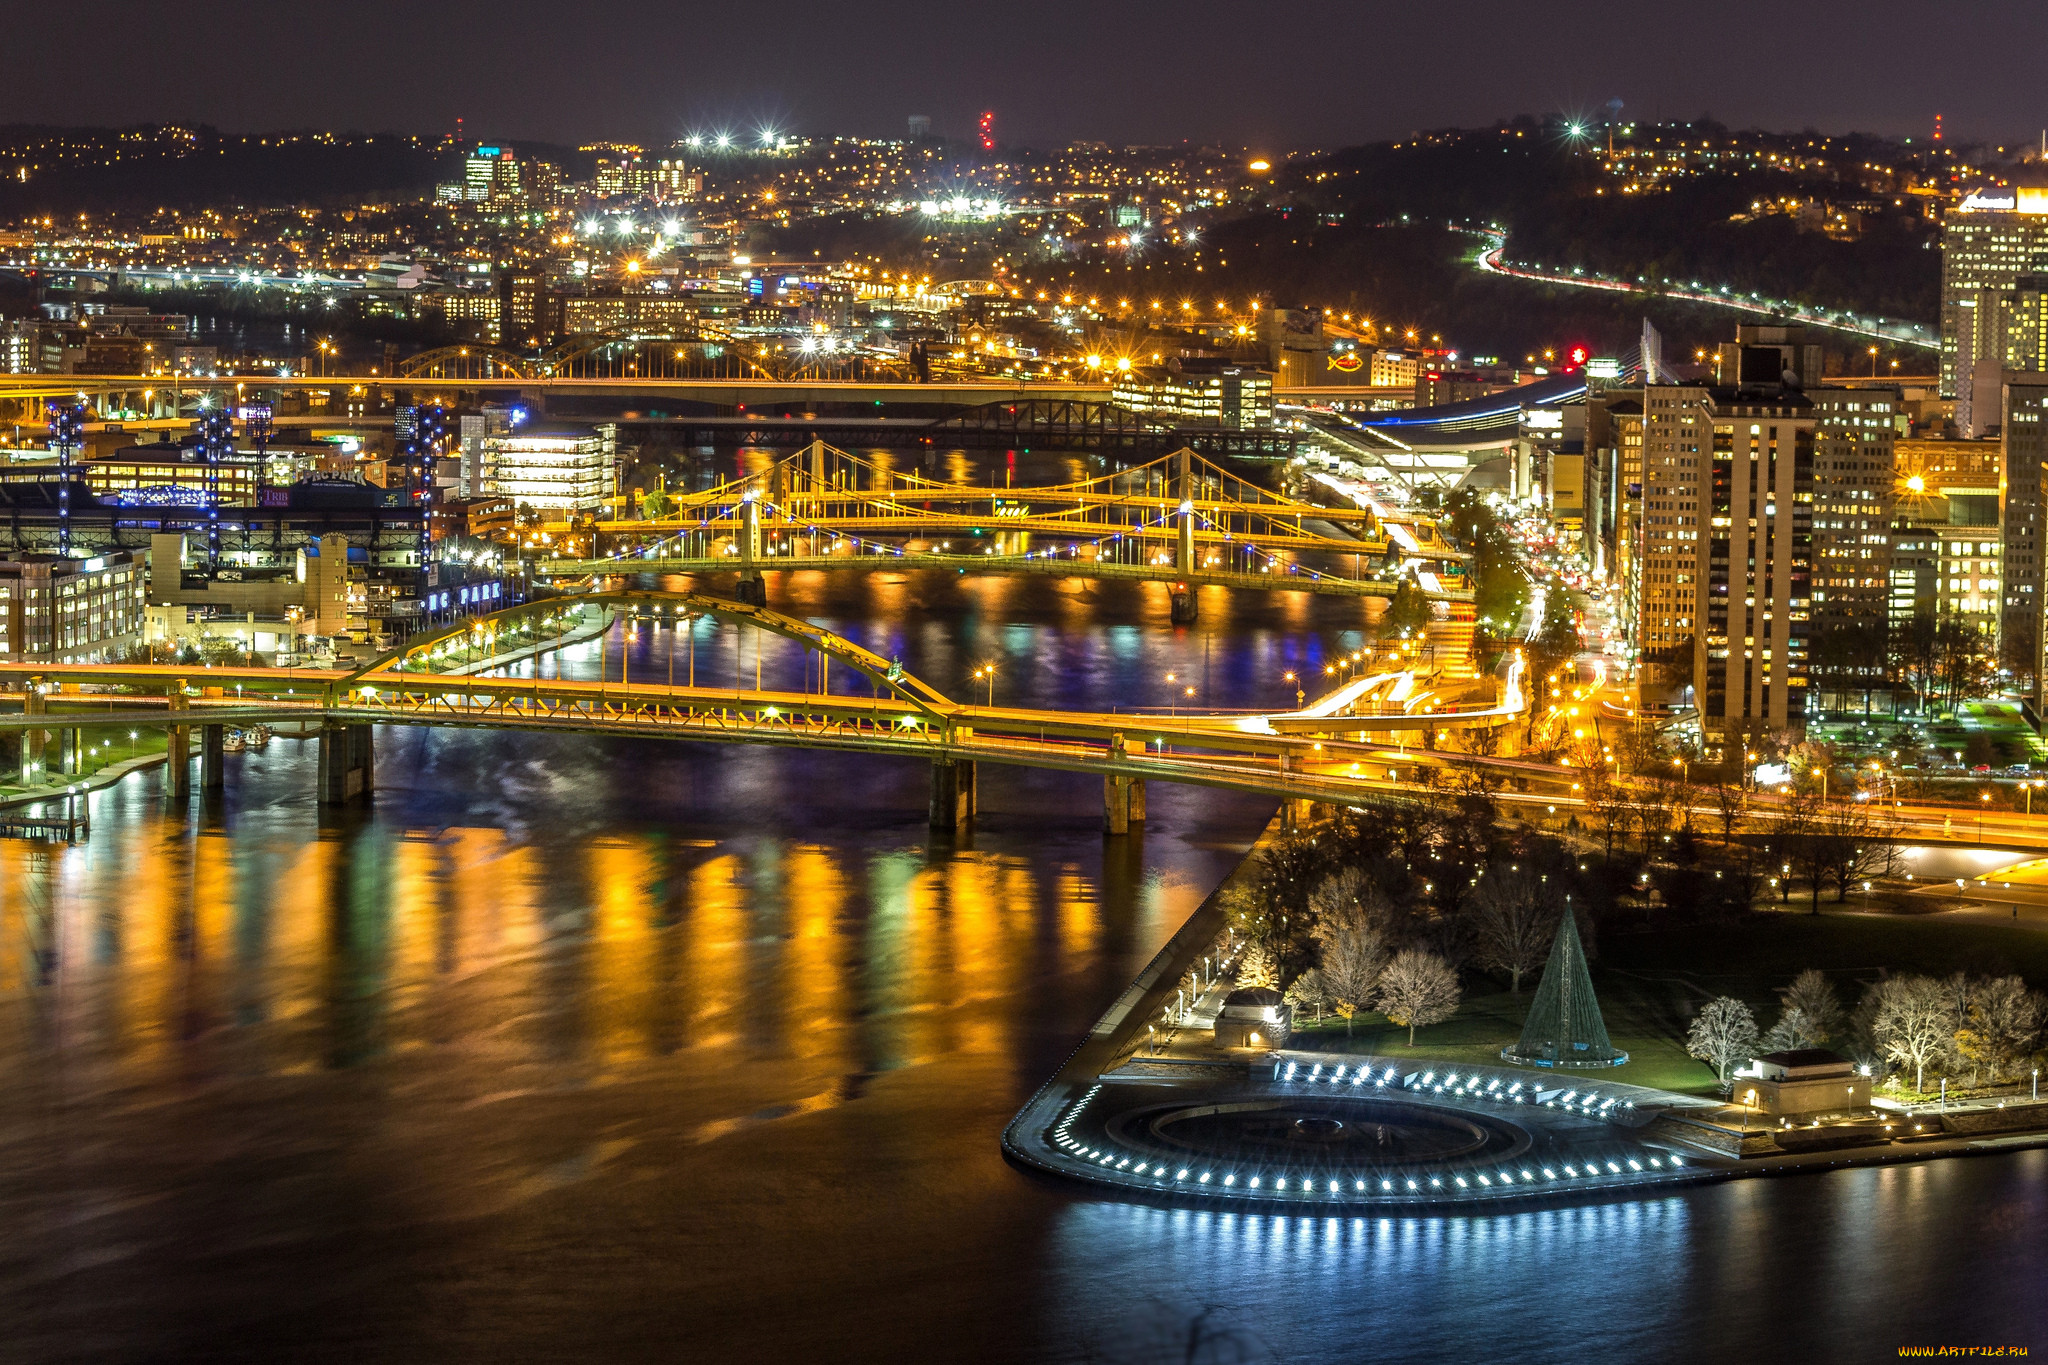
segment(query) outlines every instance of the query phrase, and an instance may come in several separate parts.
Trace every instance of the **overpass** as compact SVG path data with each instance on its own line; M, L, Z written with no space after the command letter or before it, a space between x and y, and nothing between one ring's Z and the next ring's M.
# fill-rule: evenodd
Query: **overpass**
M596 523L597 556L537 561L537 574L574 579L594 574L738 572L742 601L766 602L759 575L766 566L850 571L927 567L990 572L1144 579L1176 583L1174 620L1194 620L1193 587L1204 583L1391 598L1402 575L1413 569L1426 593L1445 602L1470 603L1461 579L1437 577L1463 561L1427 517L1353 507L1335 508L1293 499L1250 483L1186 449L1126 470L1055 486L995 489L936 482L818 442L755 473L676 497L652 517Z
M0 717L0 729L21 732L24 770L43 764L51 733L146 726L169 731L172 788L189 788L191 730L200 730L201 785L221 785L224 731L231 726L298 724L320 727L320 801L342 803L375 786L370 727L380 724L505 728L834 749L909 757L932 764L931 824L948 829L973 816L975 766L983 762L1098 774L1103 780L1106 829L1119 833L1144 816L1144 782L1155 779L1247 791L1286 800L1353 803L1384 793L1402 770L1463 759L1406 747L1407 736L1431 745L1440 731L1507 724L1527 709L1519 660L1509 671L1497 703L1458 706L1416 685L1413 673L1389 672L1354 680L1317 708L1291 713L1078 712L965 704L843 636L763 608L688 593L610 592L519 606L422 636L352 671L142 664L0 664L0 680L22 687L23 711ZM818 656L815 690L774 690L736 686L699 685L693 636L685 678L653 678L586 681L455 674L520 648L545 648L569 628L570 607L619 611L656 629L690 628L697 619L781 637ZM120 694L51 692L52 685L121 688ZM52 711L53 694L61 705L75 697L81 709Z
M206 395L236 391L255 394L406 390L427 401L437 394L474 393L504 396L657 397L718 407L855 405L862 406L925 405L971 407L1002 400L1110 401L1112 387L1106 382L941 379L930 382L818 378L550 377L504 372L451 378L378 373L330 376L249 374L198 377L167 375L0 374L0 398L89 401L111 395Z

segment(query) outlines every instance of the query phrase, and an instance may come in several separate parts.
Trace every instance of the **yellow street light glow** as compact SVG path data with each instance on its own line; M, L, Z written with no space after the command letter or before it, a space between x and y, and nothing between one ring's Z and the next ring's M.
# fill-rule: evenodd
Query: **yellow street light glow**
M1270 164L1267 160L1259 159L1249 163L1248 169L1255 173L1262 173L1271 169Z

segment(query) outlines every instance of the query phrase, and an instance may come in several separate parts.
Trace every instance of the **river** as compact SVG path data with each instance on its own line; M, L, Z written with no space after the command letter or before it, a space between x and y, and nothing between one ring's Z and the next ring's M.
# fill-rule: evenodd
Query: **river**
M1643 1199L1470 1218L1306 1219L1135 1206L1017 1171L998 1153L1000 1127L1258 834L1272 805L1232 793L1155 786L1142 835L1105 840L1098 785L1073 775L984 768L979 822L955 838L925 828L926 771L899 759L552 735L381 730L375 800L339 815L313 805L313 746L287 738L230 759L224 796L171 807L152 774L97 795L91 840L68 850L0 843L0 1355L21 1362L96 1360L771 1360L1181 1361L1891 1359L1902 1344L2042 1343L2048 1152L1700 1187ZM772 605L841 629L958 696L994 661L996 699L1100 707L1167 703L1193 685L1207 706L1271 706L1293 700L1284 677L1356 642L1357 604L1305 596L1207 597L1199 627L1168 629L1161 585L813 573L777 580ZM568 671L667 670L668 630L572 650ZM701 627L698 669L750 676L757 642ZM764 679L800 680L801 656L769 640Z

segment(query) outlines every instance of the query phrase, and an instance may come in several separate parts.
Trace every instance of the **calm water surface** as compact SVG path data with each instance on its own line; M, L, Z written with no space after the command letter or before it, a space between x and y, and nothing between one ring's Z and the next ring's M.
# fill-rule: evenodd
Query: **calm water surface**
M475 732L381 731L376 801L339 816L312 805L313 747L285 739L231 760L225 799L169 806L152 776L96 797L93 839L68 851L0 843L0 1358L14 1360L1477 1360L1892 1359L1901 1344L2016 1342L2046 1349L2048 1153L1732 1184L1634 1202L1450 1219L1295 1219L1150 1208L1098 1199L1011 1169L998 1154L999 1128L1257 835L1271 805L1228 794L1155 788L1142 837L1103 839L1098 785L1071 775L984 770L980 823L955 839L925 829L926 772L895 759ZM997 701L1159 705L1192 684L1208 705L1266 707L1292 698L1280 676L1355 642L1356 606L1310 599L1207 600L1201 627L1173 632L1153 587L919 577L785 579L774 605L835 625L960 696L974 666L997 663ZM667 670L672 636L649 629L573 652L567 671ZM702 629L699 677L752 675L755 641ZM768 641L762 676L793 686L804 661Z

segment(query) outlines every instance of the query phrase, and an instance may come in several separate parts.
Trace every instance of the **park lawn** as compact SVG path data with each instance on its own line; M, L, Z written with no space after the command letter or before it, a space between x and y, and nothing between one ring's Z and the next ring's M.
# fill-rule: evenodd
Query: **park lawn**
M1602 936L1592 974L1610 1039L1631 1058L1620 1068L1565 1073L1708 1096L1717 1090L1712 1070L1684 1052L1685 1034L1700 1005L1717 996L1732 996L1751 1006L1761 1032L1777 1021L1779 991L1808 966L1829 973L1849 1010L1882 971L1943 975L1959 970L1992 975L2019 974L2032 983L2048 982L2048 935L2031 928L1945 922L1938 917L1834 913L1824 903L1823 914L1764 912L1733 924ZM1517 1039L1534 993L1534 982L1515 997L1484 976L1472 972L1460 1011L1451 1021L1417 1030L1415 1048L1407 1047L1407 1032L1377 1014L1359 1015L1348 1040L1342 1019L1297 1020L1294 1047L1385 1056L1392 1065L1504 1065L1499 1050Z
M168 752L168 736L163 730L138 727L138 737L132 741L124 734L114 736L106 748L89 757L85 776L90 776L119 761ZM0 765L0 800L30 793L45 793L56 789L60 784L41 783L32 788L20 785L18 750L13 750ZM60 718L63 712L51 711L52 719ZM56 752L53 743L48 752ZM52 729L62 728L54 723Z
M1467 1065L1502 1067L1501 1049L1518 1039L1535 990L1529 982L1518 997L1481 979L1481 989L1468 991L1457 1015L1444 1023L1417 1029L1415 1047L1408 1047L1408 1031L1377 1014L1358 1015L1348 1040L1342 1019L1297 1021L1292 1047L1380 1056L1405 1072L1419 1066ZM1682 1024L1674 1035L1667 1033L1665 1021L1654 1011L1642 1011L1634 991L1610 991L1595 970L1596 985L1611 1040L1631 1056L1623 1067L1553 1073L1539 1068L1527 1068L1532 1078L1559 1076L1568 1088L1572 1077L1596 1078L1691 1093L1711 1092L1715 1082L1710 1068L1684 1054Z

